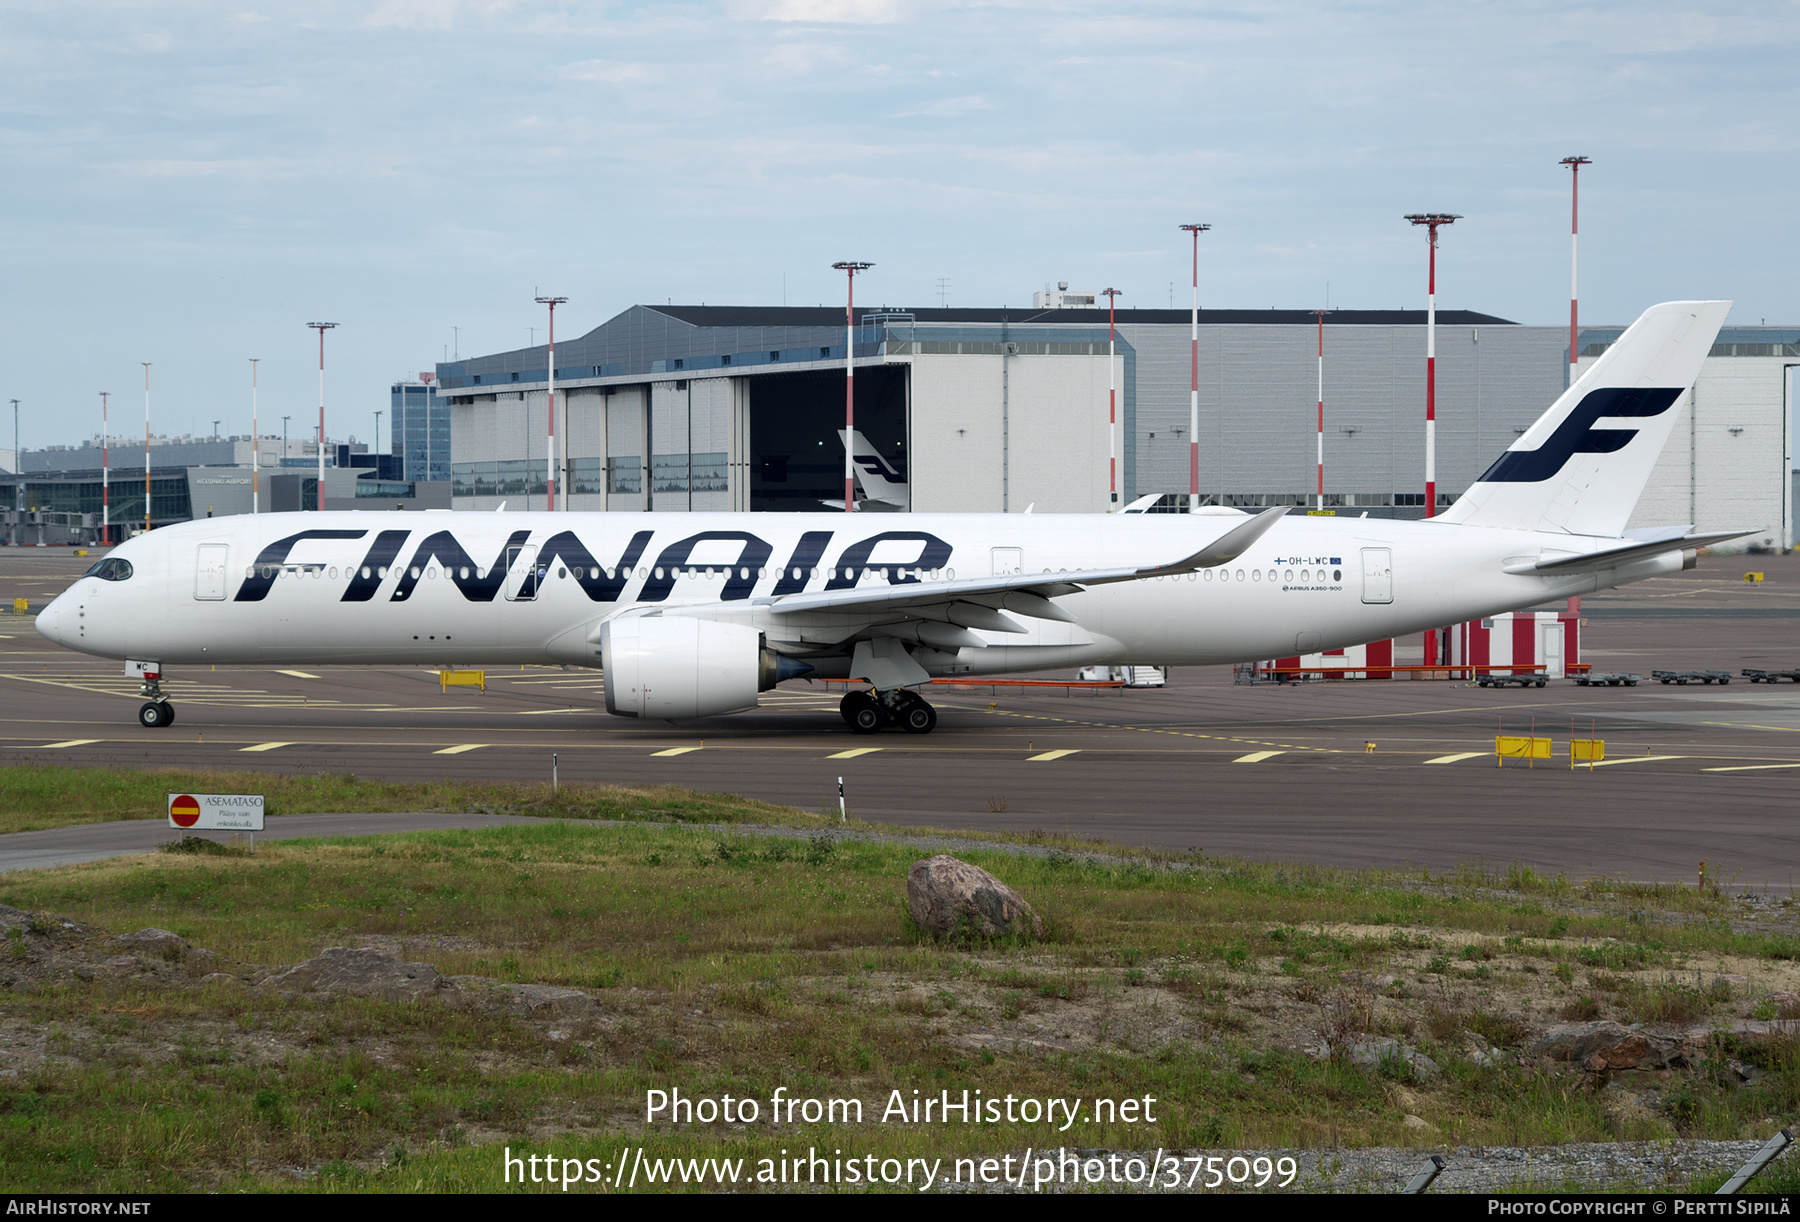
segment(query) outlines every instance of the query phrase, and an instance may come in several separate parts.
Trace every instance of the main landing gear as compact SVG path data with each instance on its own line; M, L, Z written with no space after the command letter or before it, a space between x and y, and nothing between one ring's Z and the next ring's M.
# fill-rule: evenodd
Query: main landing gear
M936 710L916 693L904 688L886 692L854 691L847 693L840 704L840 714L848 725L858 734L875 734L889 724L897 724L908 733L923 734L931 732L937 724Z
M139 724L146 728L167 728L175 719L175 708L167 699L160 687L160 672L146 672L140 694L148 698L138 711Z

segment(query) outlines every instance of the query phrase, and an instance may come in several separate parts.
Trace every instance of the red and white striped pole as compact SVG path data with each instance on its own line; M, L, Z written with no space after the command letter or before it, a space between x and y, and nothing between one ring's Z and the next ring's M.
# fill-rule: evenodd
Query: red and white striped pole
M1322 511L1324 486L1323 467L1323 322L1327 311L1322 309L1313 311L1318 319L1318 389L1317 412L1317 502L1315 508Z
M832 265L834 269L845 270L847 275L846 342L846 432L844 439L845 456L844 463L844 512L853 512L855 508L853 462L854 408L854 274L874 266L868 262L840 261Z
M553 297L537 296L535 302L547 305L549 309L547 407L548 424L547 443L547 512L554 512L556 508L556 477L557 471L555 413L554 319L556 305L567 302L567 297Z
M1415 225L1424 225L1428 228L1429 252L1426 384L1426 443L1425 518L1436 516L1435 445L1435 262L1438 228L1460 219L1460 214L1409 214L1406 218Z
M1116 445L1116 297L1122 292L1114 288L1108 288L1102 291L1109 299L1109 409L1108 432L1109 454L1109 493L1108 512L1116 512L1119 504L1119 494L1117 478Z
M1193 291L1191 316L1190 438L1189 466L1190 470L1190 496L1189 513L1195 513L1199 510L1198 401L1198 235L1211 229L1210 224L1182 224L1180 228L1193 234Z
M1579 170L1582 165L1591 164L1591 159L1584 156L1571 156L1563 159L1559 164L1568 166L1572 173L1571 236L1571 305L1569 351L1569 381L1571 386L1576 379L1578 358L1577 340L1578 302L1577 283L1578 196L1578 182Z

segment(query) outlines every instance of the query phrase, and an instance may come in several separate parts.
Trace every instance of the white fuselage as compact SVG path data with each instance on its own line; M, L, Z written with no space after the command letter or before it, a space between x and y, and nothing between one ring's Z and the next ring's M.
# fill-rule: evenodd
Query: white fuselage
M772 596L900 582L1092 570L1173 562L1246 520L1232 515L946 515L341 512L273 514L189 522L134 538L111 552L133 570L123 581L84 576L40 614L39 631L63 645L101 656L163 663L484 665L510 663L598 664L598 624L614 616L652 611L746 624L766 633L768 646L811 663L822 678L843 673L847 642L872 624L906 619L902 612L782 612ZM918 653L931 674L989 674L1095 664L1215 665L1347 646L1527 607L1680 569L1680 551L1595 572L1553 577L1504 573L1518 559L1596 551L1617 540L1422 521L1288 516L1238 559L1218 568L1092 587L1055 598L1075 622L1026 618L1024 634L976 630L986 646Z

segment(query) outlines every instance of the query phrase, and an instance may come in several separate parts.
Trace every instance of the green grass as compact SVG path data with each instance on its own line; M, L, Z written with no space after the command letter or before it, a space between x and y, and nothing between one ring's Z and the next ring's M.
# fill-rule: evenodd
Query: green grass
M622 825L551 821L487 830L265 843L251 856L162 853L0 877L0 903L74 918L117 933L158 925L242 963L286 964L373 938L444 972L587 988L601 1000L593 1013L550 1019L424 1004L270 996L231 982L171 990L104 974L74 984L0 986L5 1016L43 1034L50 1059L0 1086L0 1179L22 1191L273 1187L413 1191L498 1189L502 1148L613 1163L624 1145L655 1155L756 1157L815 1145L896 1158L1073 1146L1266 1149L1375 1144L1535 1144L1663 1135L1721 1136L1800 1107L1800 1058L1787 1048L1719 1047L1763 1069L1753 1086L1712 1068L1669 1090L1668 1117L1655 1132L1618 1132L1598 1094L1567 1074L1468 1060L1467 1031L1504 1045L1526 1031L1519 1017L1455 990L1490 988L1475 972L1540 982L1563 1004L1580 999L1550 968L1582 973L1615 1005L1702 1018L1732 1000L1679 974L1691 954L1755 956L1786 971L1787 939L1732 932L1723 898L1554 887L1516 872L1451 879L1188 857L1093 859L1056 840L1042 857L980 847L958 853L1017 887L1045 920L1042 941L940 944L920 935L904 908L910 845L830 837L815 816L720 795L588 790L545 812L631 819ZM1159 1099L1156 1123L974 1126L644 1126L644 1092L677 1087L690 1096L855 1095L876 1115L888 1092ZM1256 1037L1257 1016L1272 1003L1306 1005L1316 1021L1408 1039L1444 1067L1432 1082L1278 1048ZM500 787L386 787L323 777L282 801L370 792L500 797ZM733 817L813 830L783 838L682 827L671 818L726 824ZM83 772L21 770L72 805ZM1410 1002L1370 992L1365 981L1384 972L1413 982ZM1402 1119L1420 1107L1439 1132L1423 1138ZM169 776L141 779L159 818L163 792ZM969 1031L1002 1032L999 1045L968 1044Z
M42 764L0 765L0 834L111 821L166 818L169 792L263 793L267 815L437 811L535 815L564 818L712 823L769 823L822 826L823 817L734 795L701 793L672 786L644 788L567 784L554 791L546 784L508 784L473 781L395 782L362 780L351 774L286 775L243 771L176 769L84 769Z

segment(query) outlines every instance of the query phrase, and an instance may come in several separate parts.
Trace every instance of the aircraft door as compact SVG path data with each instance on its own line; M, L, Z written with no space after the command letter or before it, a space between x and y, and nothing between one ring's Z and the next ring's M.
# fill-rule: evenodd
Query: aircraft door
M196 600L220 601L226 598L227 568L229 544L203 544L198 547L194 596Z
M1363 548L1361 552L1363 576L1362 602L1366 604L1387 604L1393 601L1392 591L1393 587L1391 559L1391 548Z
M997 547L991 549L992 563L992 575L996 577L1022 574L1023 569L1022 548L1011 548Z
M543 566L538 563L536 545L526 544L509 546L507 550L507 567L504 594L507 601L528 601L535 600L543 575Z

